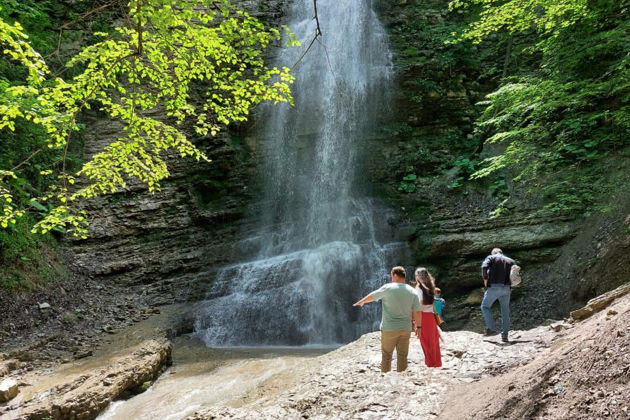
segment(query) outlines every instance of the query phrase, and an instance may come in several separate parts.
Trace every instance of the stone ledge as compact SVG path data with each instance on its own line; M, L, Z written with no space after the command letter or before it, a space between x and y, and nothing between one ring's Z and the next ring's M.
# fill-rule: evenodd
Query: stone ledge
M547 223L533 226L514 226L490 228L484 231L439 234L427 240L427 250L430 257L444 257L452 255L464 256L469 255L486 255L495 245L507 250L518 250L539 248L548 244L566 242L576 235L576 226L571 223Z
M602 310L609 306L613 301L629 293L630 293L630 282L629 282L615 289L595 298L588 301L587 305L582 308L571 312L570 315L572 319L577 321L585 319Z
M107 367L94 369L68 379L68 381L36 394L31 398L14 407L8 407L9 411L3 413L23 419L38 419L49 418L54 420L71 418L80 419L93 419L111 402L126 395L138 393L145 390L146 383L155 380L166 366L171 363L171 343L166 340L148 340L128 350L125 354L111 359L108 363Z

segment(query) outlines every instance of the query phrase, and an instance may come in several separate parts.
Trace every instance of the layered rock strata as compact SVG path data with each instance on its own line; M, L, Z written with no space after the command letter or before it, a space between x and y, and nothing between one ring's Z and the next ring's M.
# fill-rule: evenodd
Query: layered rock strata
M56 385L49 389L42 390L29 398L5 409L3 415L23 419L93 419L112 401L119 398L141 392L154 380L171 361L171 344L166 340L148 340L129 350L111 358L108 364L82 373L77 376L68 376L63 383Z

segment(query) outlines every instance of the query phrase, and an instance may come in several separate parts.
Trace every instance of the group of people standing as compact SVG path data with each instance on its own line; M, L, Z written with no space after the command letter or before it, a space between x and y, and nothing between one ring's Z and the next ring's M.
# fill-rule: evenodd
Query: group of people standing
M381 372L390 372L394 349L397 355L397 371L404 371L407 367L407 360L411 330L415 331L416 336L420 341L424 356L425 363L430 367L438 367L442 366L439 339L439 332L434 309L436 292L435 280L425 267L416 269L414 277L415 283L415 288L407 284L405 267L398 266L391 270L391 282L372 292L353 305L361 307L366 303L382 300L381 342L381 349L382 353Z
M370 293L358 301L353 305L360 307L369 302L382 301L381 340L381 372L390 372L394 349L397 355L397 371L401 372L407 368L411 330L420 341L425 363L428 367L441 367L440 335L441 331L438 323L441 319L441 311L444 301L440 296L440 289L436 287L435 279L426 268L420 267L415 270L413 286L407 284L405 267L398 266L391 269L391 282ZM503 341L508 343L510 284L510 269L515 261L504 256L500 249L495 248L482 264L482 275L486 289L481 307L486 325L486 335L494 335L500 333L494 330L494 322L489 308L498 299L501 305L502 325L501 332Z

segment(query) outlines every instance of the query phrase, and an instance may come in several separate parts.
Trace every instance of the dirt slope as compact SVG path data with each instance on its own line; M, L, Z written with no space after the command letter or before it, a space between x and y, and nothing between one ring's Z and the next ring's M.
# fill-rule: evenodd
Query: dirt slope
M521 419L539 418L562 419L630 419L630 293L613 301L611 305L584 321L577 323L574 328L554 342L548 352L542 354L531 363L499 376L468 385L448 396L446 405L439 418L446 419Z

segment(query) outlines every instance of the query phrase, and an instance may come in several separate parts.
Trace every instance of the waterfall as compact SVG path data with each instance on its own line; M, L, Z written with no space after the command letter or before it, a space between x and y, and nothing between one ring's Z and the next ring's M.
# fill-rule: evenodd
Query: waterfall
M389 269L386 265L387 245L379 244L374 223L374 206L366 191L364 155L368 139L374 136L377 121L386 113L392 73L391 59L385 32L368 0L318 0L318 11L323 35L295 67L294 108L284 104L266 106L261 113L258 135L264 147L264 195L259 211L260 225L253 241L258 245L255 259L225 267L220 271L196 320L195 333L210 346L228 345L327 344L347 342L378 327L378 305L357 309L351 306L362 294L378 287L388 280ZM312 0L295 0L291 6L289 26L302 44L302 48L283 48L279 54L276 65L290 66L297 62L313 38L316 29Z

